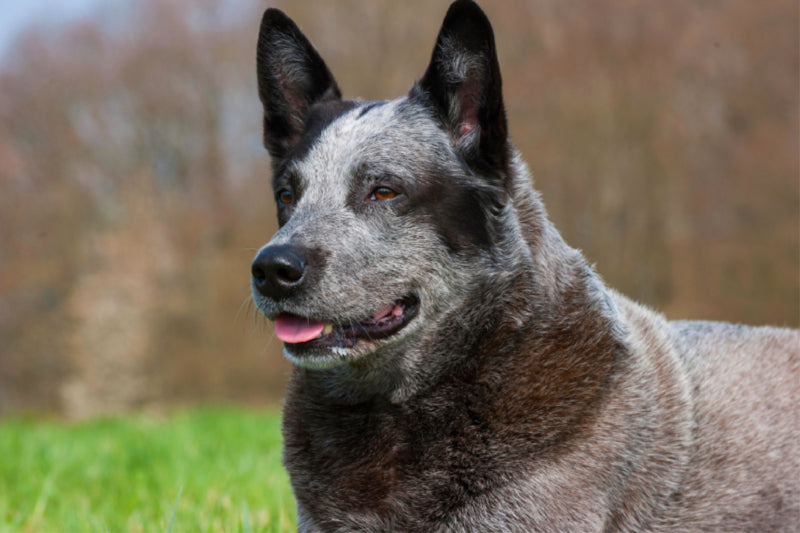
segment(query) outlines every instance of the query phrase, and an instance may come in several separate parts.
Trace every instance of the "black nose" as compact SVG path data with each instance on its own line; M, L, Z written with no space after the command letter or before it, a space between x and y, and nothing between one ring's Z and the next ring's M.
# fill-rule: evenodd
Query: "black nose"
M259 252L252 264L251 271L255 287L264 296L275 299L287 297L304 282L307 265L304 252L293 246L267 246Z

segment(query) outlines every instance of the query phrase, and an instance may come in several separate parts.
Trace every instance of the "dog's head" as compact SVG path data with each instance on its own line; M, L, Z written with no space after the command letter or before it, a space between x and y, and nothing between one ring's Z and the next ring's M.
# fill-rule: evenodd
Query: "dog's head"
M377 354L409 353L435 330L440 338L471 328L483 311L476 295L501 254L499 244L505 237L499 221L505 216L511 154L501 93L501 82L492 29L484 13L471 1L459 0L450 7L437 40L429 67L407 96L387 102L346 101L321 57L294 23L280 11L269 8L262 19L257 54L259 94L264 108L264 141L273 161L273 184L280 229L258 253L252 265L252 290L257 307L274 322L277 336L284 341L286 357L300 366L320 368L362 361Z

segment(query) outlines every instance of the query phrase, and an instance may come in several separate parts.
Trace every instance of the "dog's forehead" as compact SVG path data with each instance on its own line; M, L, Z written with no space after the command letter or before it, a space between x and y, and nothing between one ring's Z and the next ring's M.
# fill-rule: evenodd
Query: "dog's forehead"
M313 179L315 185L322 185L322 181L334 180L340 184L361 165L382 166L389 168L407 167L409 171L413 171L414 162L427 152L442 149L446 144L446 137L429 110L404 98L384 102L346 102L336 103L339 113L315 133L315 138L310 140L303 156L296 159L293 166L303 180Z

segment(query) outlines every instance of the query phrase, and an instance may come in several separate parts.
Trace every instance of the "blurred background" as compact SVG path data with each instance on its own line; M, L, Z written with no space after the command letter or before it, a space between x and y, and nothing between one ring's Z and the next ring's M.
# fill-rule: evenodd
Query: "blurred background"
M254 253L276 230L268 156L261 146L261 108L256 94L255 45L261 13L270 4L288 11L319 49L348 98L383 99L399 96L423 73L449 0L256 2L251 0L77 0L58 2L4 2L0 26L0 413L41 412L80 418L105 413L199 403L278 404L289 372L269 324L255 313L249 298L249 266ZM570 244L583 250L609 284L672 317L798 326L800 322L800 171L798 97L798 3L794 0L675 0L565 2L558 0L483 2L496 30L511 136L530 166L551 216Z

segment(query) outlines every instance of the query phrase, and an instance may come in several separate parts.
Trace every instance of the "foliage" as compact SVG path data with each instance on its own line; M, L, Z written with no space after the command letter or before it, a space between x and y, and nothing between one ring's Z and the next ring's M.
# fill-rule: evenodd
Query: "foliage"
M219 408L175 412L167 416L139 415L120 418L107 418L72 424L25 418L8 419L0 423L0 518L0 532L167 532L174 514L173 532L266 532L293 531L296 526L294 504L287 477L280 462L280 443L279 416L273 412L256 412Z

